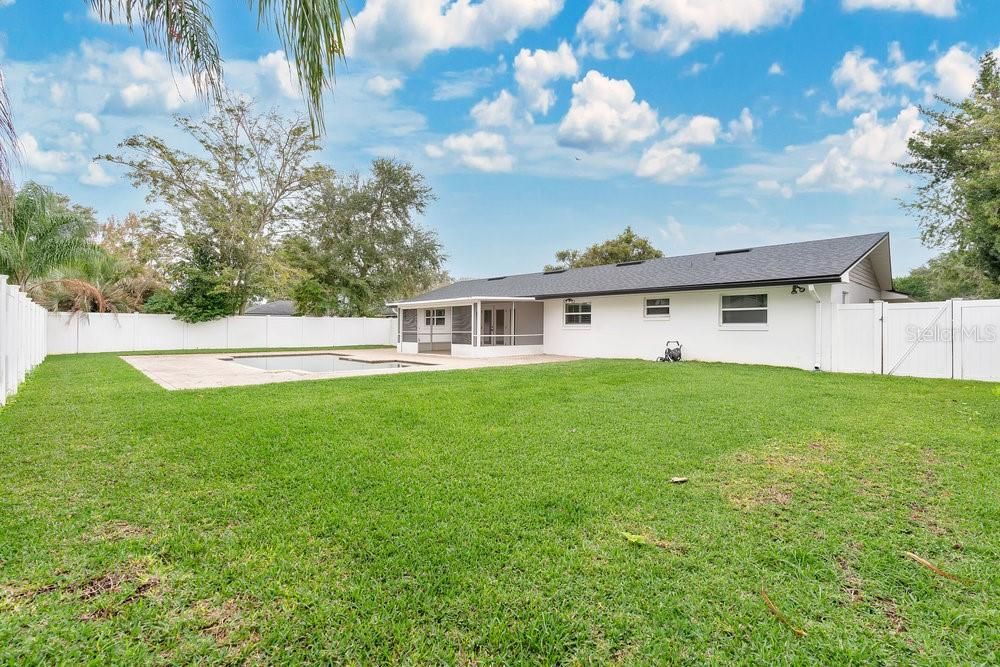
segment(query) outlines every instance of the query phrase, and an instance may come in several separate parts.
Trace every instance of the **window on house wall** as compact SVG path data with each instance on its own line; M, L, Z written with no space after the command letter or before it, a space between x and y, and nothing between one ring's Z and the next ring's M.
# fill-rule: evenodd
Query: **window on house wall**
M425 309L425 325L430 326L445 326L445 309Z
M583 303L571 302L564 303L564 324L569 325L591 325L591 304L587 302Z
M669 318L670 314L670 298L652 297L644 299L644 316L647 318Z
M767 322L767 294L750 294L746 295L721 295L720 312L720 325L737 327L744 326L765 326Z

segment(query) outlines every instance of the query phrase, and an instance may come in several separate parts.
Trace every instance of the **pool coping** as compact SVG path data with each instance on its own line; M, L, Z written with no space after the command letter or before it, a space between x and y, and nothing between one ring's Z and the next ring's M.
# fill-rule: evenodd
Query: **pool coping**
M122 359L165 389L175 390L216 388L311 380L321 380L415 372L424 372L569 361L577 358L552 355L527 355L515 357L485 358L460 358L441 355L430 360L424 355L405 354L390 348L376 349L345 349L334 351L312 351L294 352L286 350L275 352L142 355L121 355ZM267 370L230 362L234 357L301 356L324 355L338 356L362 362L395 362L409 365L397 368L376 368L323 372L292 370Z

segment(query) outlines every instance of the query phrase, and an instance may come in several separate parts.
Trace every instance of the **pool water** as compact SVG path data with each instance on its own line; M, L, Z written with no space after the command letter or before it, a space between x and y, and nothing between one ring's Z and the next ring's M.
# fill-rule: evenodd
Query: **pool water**
M293 370L309 372L330 372L377 369L382 368L404 368L411 365L395 361L370 362L346 358L331 354L310 354L306 355L284 355L250 356L233 357L231 360L239 364L264 370Z

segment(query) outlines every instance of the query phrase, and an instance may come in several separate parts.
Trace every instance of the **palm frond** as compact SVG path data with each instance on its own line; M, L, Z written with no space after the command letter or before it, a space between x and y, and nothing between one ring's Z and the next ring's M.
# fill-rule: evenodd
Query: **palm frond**
M249 5L256 8L258 26L266 25L274 29L294 66L300 88L303 92L314 133L323 130L323 92L334 82L336 62L346 56L346 22L352 20L345 0L247 0ZM223 93L222 63L209 4L204 0L90 0L92 7L103 20L141 28L147 43L165 49L168 60L193 77L196 89L220 101Z
M10 220L12 214L13 194L13 181L11 177L11 167L17 161L19 154L18 146L13 119L13 111L6 88L4 74L0 69L0 226Z
M322 96L325 89L333 83L336 61L346 57L345 25L351 18L349 9L343 0L248 0L257 5L259 24L271 20L286 52L294 62L296 74L306 99L310 120L314 131L323 129Z
M147 44L163 50L168 61L190 76L198 92L217 98L222 92L222 61L219 50L210 7L205 0L90 0L92 8L103 21L125 25L131 29L140 28Z

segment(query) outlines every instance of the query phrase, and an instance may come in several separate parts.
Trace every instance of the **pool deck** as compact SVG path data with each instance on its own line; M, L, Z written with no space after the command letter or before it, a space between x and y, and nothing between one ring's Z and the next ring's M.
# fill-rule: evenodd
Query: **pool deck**
M531 355L489 358L464 358L435 354L401 354L390 348L378 349L352 349L267 352L146 355L124 355L120 357L165 389L172 390L215 388L264 384L270 383L417 372L438 371L559 362L575 360L575 357L548 355ZM232 358L242 356L301 355L304 354L332 354L362 361L397 361L416 365L403 368L377 368L330 372L310 372L294 370L264 370L232 362Z

